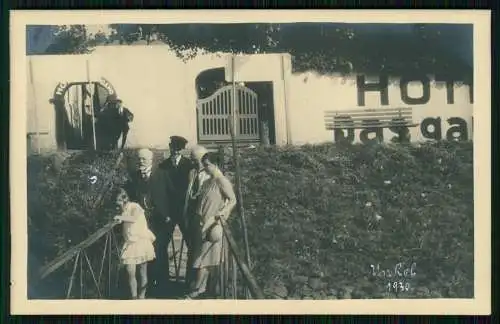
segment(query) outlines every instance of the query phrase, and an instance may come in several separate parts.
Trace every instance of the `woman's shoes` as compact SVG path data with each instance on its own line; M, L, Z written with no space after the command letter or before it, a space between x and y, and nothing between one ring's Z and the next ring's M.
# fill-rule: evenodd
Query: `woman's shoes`
M205 293L205 291L199 290L195 290L184 296L184 299L196 299L198 298Z

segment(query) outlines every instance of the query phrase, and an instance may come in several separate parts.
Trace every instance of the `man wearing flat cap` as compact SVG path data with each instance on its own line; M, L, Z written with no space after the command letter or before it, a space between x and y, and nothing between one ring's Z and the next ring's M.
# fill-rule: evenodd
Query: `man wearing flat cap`
M181 153L185 148L188 141L184 138L180 136L171 136L169 145L170 153L169 157L159 164L158 170L161 175L165 190L165 197L164 197L168 212L168 219L159 219L155 221L154 230L157 237L156 246L157 259L155 263L155 271L158 281L168 281L169 273L168 245L173 237L174 228L178 225L188 248L188 265L190 261L190 252L191 242L190 235L188 230L189 226L184 208L189 181L189 173L194 167L190 159L184 157ZM189 284L191 274L186 274L186 283ZM165 286L161 282L159 286Z

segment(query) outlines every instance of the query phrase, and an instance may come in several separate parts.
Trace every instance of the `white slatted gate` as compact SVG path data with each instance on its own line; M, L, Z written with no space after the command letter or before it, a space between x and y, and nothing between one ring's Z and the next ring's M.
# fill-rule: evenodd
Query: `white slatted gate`
M197 101L198 119L198 133L200 141L231 141L230 127L232 100L232 85L228 85L219 89L209 97ZM236 139L241 140L257 141L260 139L258 109L258 95L252 90L243 86L237 85L236 90L237 123L235 131Z

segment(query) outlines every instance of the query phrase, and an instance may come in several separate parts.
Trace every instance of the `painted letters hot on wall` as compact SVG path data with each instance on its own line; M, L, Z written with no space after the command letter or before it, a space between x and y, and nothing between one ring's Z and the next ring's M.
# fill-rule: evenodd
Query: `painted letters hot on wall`
M473 94L472 87L462 86L448 80L432 79L426 75L415 77L402 77L398 80L392 80L386 76L382 76L370 80L364 75L357 75L355 84L356 90L356 105L359 110L385 108L412 108L413 120L418 126L405 129L400 127L379 129L374 128L358 129L340 129L334 132L335 141L361 142L366 143L372 141L392 141L401 136L401 132L408 131L410 135L411 141L434 140L440 139L466 141L472 139L472 114ZM352 107L330 107L333 111L352 110Z
M429 77L425 75L418 77L402 77L399 81L400 98L403 103L407 105L424 105L428 103L431 97L431 81ZM358 75L356 80L358 106L365 106L365 96L366 92L380 92L380 104L384 106L389 106L389 78L386 76L380 76L378 82L367 82L365 75ZM449 80L442 80L436 79L435 83L444 83L446 87L446 98L447 104L454 104L454 82ZM410 82L417 82L422 90L422 95L419 97L411 97L408 90ZM473 104L473 93L472 88L469 88L469 102Z

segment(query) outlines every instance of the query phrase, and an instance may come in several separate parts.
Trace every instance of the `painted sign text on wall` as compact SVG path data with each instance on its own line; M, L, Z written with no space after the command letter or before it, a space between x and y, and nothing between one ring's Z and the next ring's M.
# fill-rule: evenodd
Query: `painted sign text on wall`
M424 105L429 102L431 95L431 80L426 76L421 76L416 78L404 77L401 78L399 84L401 100L408 105ZM381 105L385 106L389 105L389 78L386 76L380 76L379 82L366 82L366 79L364 75L358 75L356 84L357 86L357 94L358 106L365 106L365 96L366 92L380 92ZM411 82L420 82L422 89L422 95L419 97L411 97L408 93L408 87ZM449 80L442 80L446 84L447 104L454 104L454 82ZM472 105L473 102L473 94L472 87L469 87L469 100ZM438 82L441 80L435 80Z
M66 92L72 84L81 84L86 82L59 82L54 91L53 98L50 100L53 101L63 100L63 97ZM115 90L111 83L104 78L101 78L99 82L98 82L101 86L105 88L109 95L115 94Z
M433 112L432 115L416 121L421 135L424 139L439 140L445 138L448 140L464 141L469 140L468 123L463 117L455 116L443 118ZM431 81L426 75L415 78L401 77L399 84L400 101L409 106L418 105L424 105L428 104L431 98ZM363 123L367 127L360 127L361 131L357 132L353 129L343 129L339 128L334 131L335 142L353 142L358 137L360 142L365 143L373 141L384 141L384 127L373 127L373 123L377 117L369 117L368 113ZM367 82L364 75L358 75L356 79L357 91L357 104L359 107L366 108L365 99L367 93L377 92L380 96L380 104L383 106L395 106L389 102L389 78L385 76L381 76L377 82ZM397 135L387 138L391 141L406 141L402 137L410 133L409 128L401 125L394 127L385 127L390 133ZM454 84L452 81L442 80L446 87L446 99L445 104L450 105L455 104L455 97ZM409 83L418 83L421 89L421 96L411 96L409 93ZM473 104L472 85L469 88L469 103ZM413 107L413 113L417 109L422 109L419 107ZM397 119L388 122L397 124ZM472 112L470 121L472 121Z

